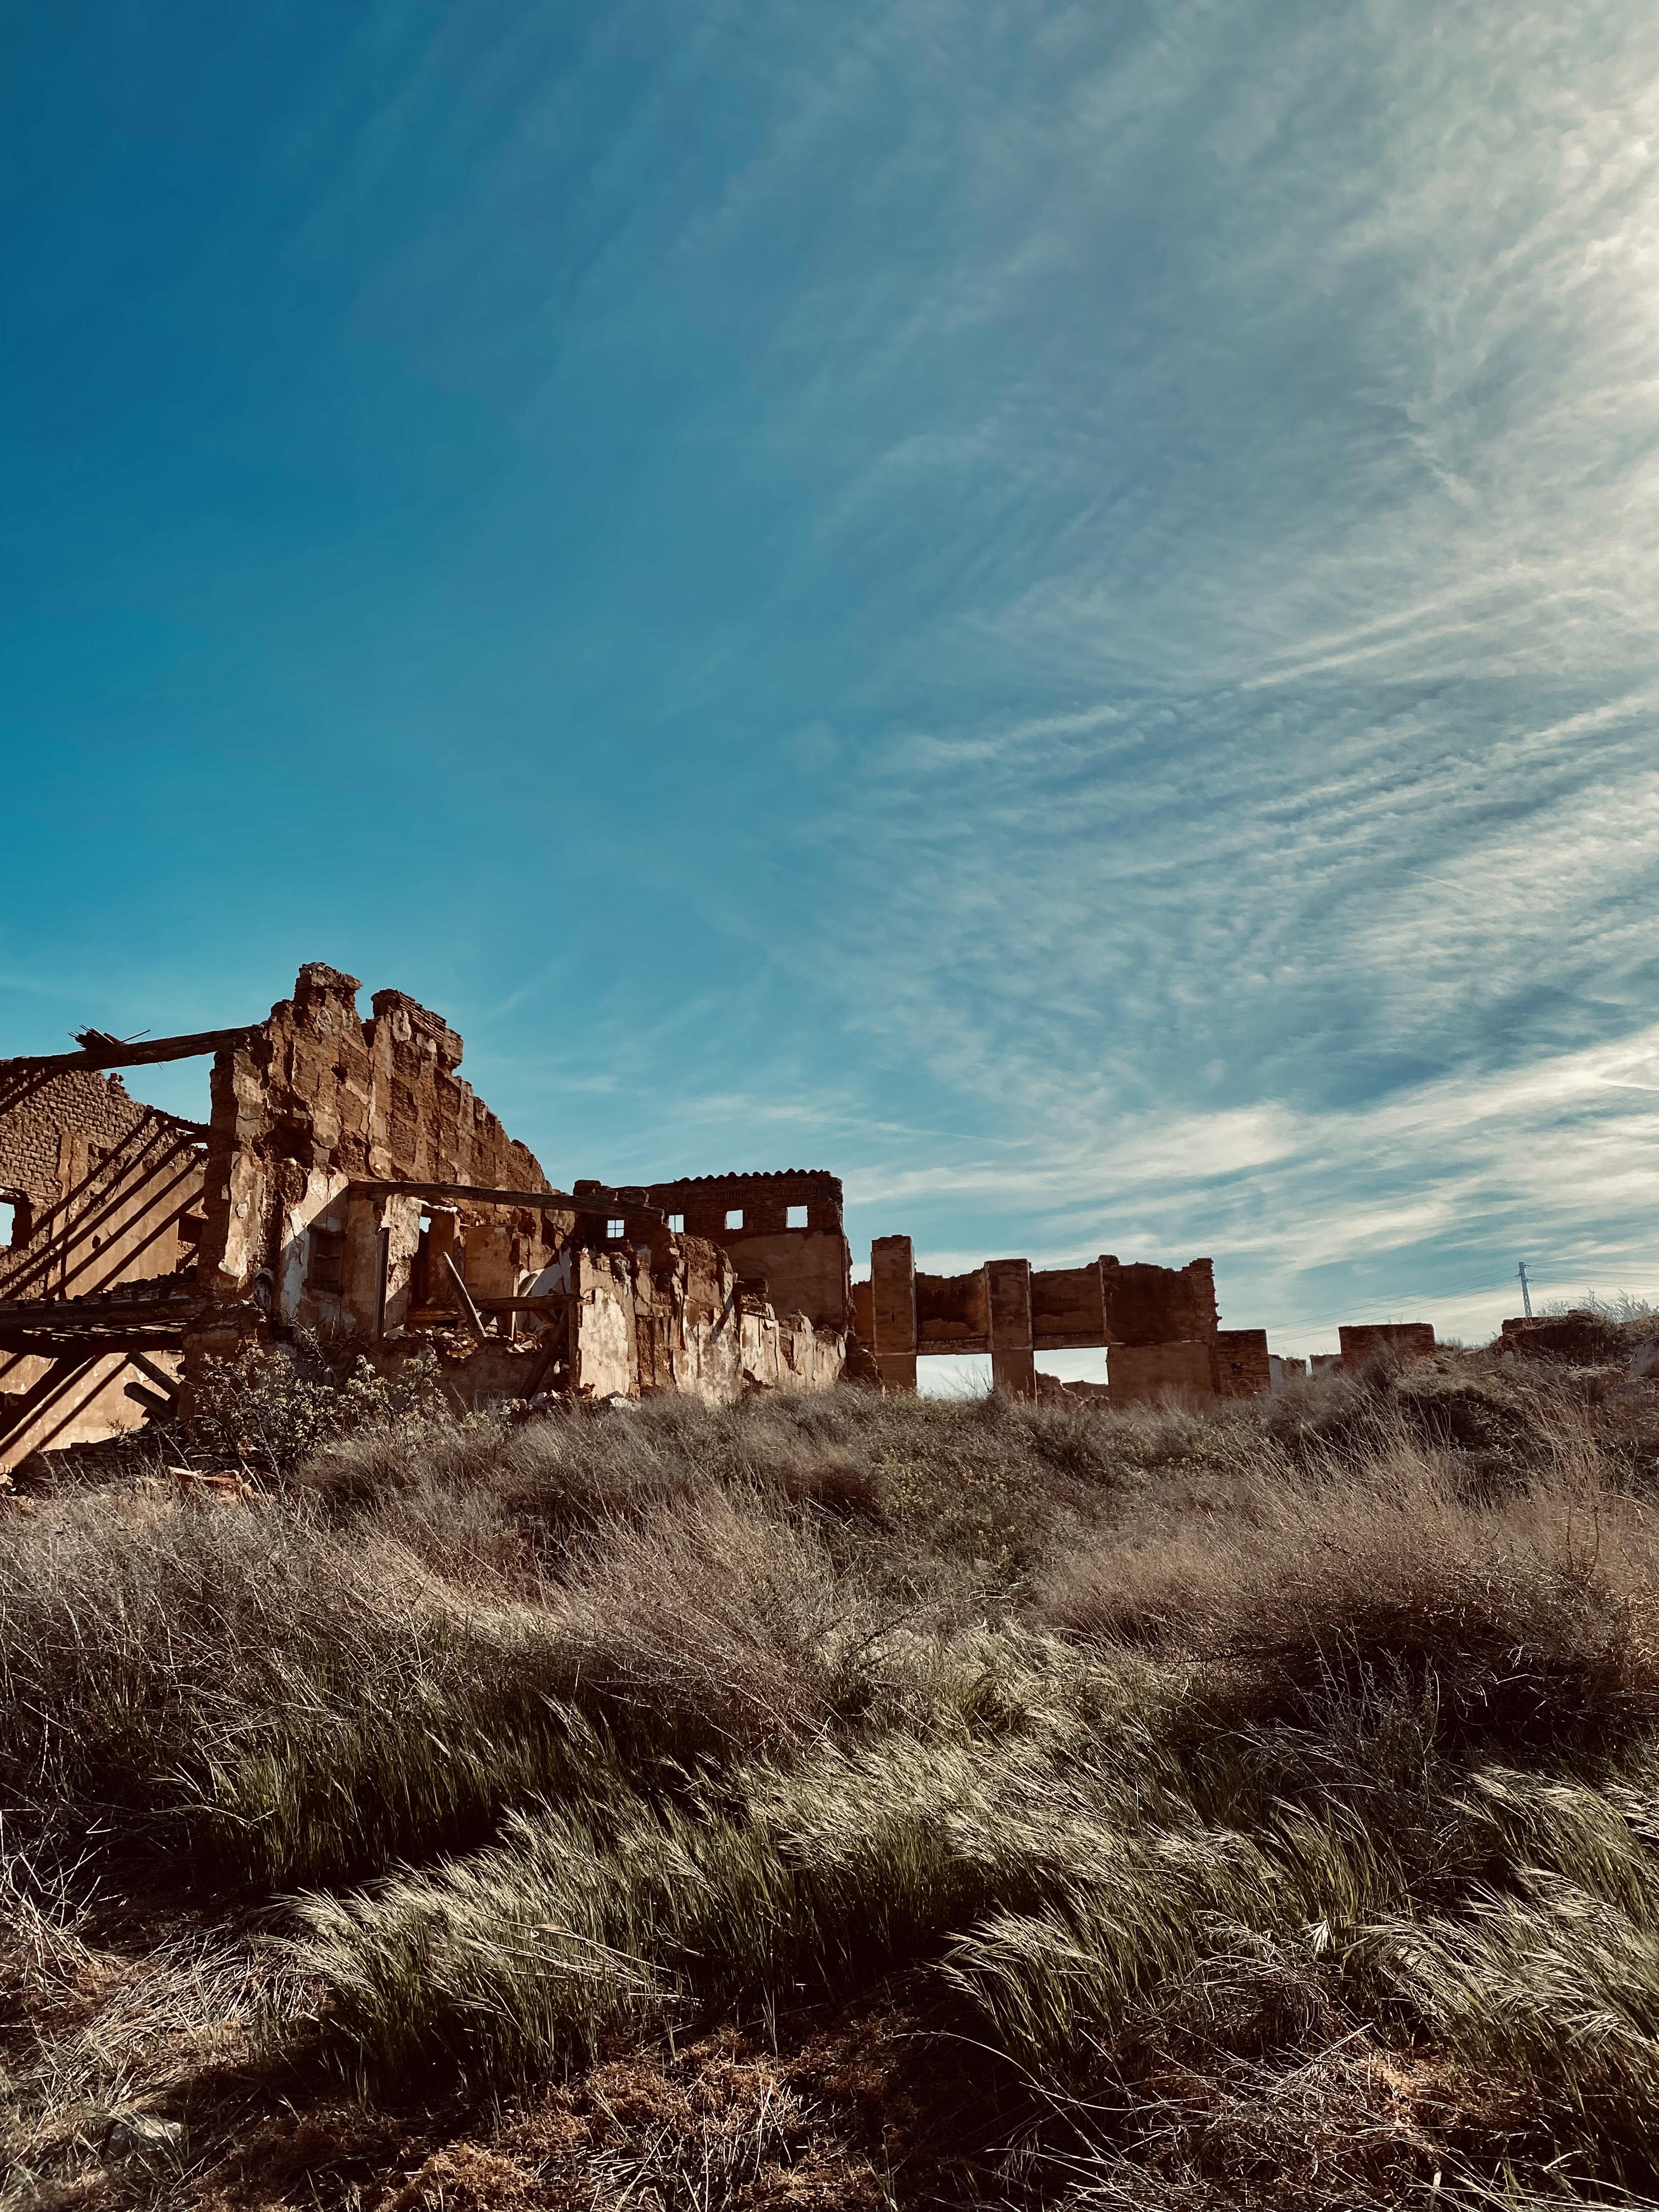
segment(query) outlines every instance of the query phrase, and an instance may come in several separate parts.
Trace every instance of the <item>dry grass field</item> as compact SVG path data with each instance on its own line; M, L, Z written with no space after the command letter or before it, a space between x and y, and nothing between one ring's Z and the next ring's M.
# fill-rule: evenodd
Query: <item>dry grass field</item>
M195 1437L99 1454L0 1507L0 2039L4 2203L32 2207L609 2208L1036 2206L1157 2211L1647 2202L1659 2180L1659 1381L1452 1352L1212 1413L833 1396L450 1424L421 1400L242 1376Z

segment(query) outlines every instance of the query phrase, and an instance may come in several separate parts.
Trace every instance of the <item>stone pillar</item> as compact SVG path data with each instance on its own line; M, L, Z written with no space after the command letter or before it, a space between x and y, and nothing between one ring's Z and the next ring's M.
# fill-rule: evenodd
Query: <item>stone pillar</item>
M909 1237L894 1236L872 1241L872 1308L873 1328L872 1350L884 1389L914 1390L916 1386L916 1351L917 1334L913 1244Z
M1023 1257L987 1262L993 1386L1018 1396L1036 1396L1036 1374L1032 1336L1030 1261Z

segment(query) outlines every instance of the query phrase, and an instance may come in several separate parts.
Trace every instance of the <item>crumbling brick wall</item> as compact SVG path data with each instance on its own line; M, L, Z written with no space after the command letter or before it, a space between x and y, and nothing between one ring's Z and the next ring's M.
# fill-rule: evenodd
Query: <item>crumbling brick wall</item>
M1108 1352L1109 1402L1113 1406L1158 1402L1169 1399L1199 1404L1208 1403L1215 1394L1211 1343L1206 1338L1184 1340L1112 1346Z
M1622 1361L1627 1348L1620 1328L1590 1309L1578 1309L1558 1315L1510 1317L1501 1322L1499 1349L1503 1353L1587 1366Z
M154 1111L128 1097L121 1075L75 1070L50 1075L17 1074L0 1091L0 1193L22 1211L12 1243L20 1248L46 1214L70 1199L94 1168L127 1145L139 1128L154 1120ZM12 1270L0 1257L0 1284Z
M1140 1263L1125 1264L1109 1254L1099 1260L1104 1301L1105 1340L1109 1346L1148 1346L1206 1338L1214 1334L1218 1325L1212 1260L1199 1257L1178 1269Z
M1155 1396L1167 1386L1208 1397L1219 1389L1232 1395L1267 1382L1265 1340L1229 1351L1218 1368L1213 1349L1218 1322L1211 1260L1200 1257L1179 1268L1122 1262L1109 1254L1077 1268L1033 1269L1025 1259L994 1260L967 1273L947 1277L915 1270L910 1239L897 1235L873 1240L871 1279L854 1287L850 1304L854 1325L886 1388L914 1389L918 1356L990 1353L995 1387L1028 1396L1037 1389L1036 1353L1110 1346L1112 1374L1129 1397ZM1131 1354L1168 1352L1168 1358L1115 1358L1119 1347Z

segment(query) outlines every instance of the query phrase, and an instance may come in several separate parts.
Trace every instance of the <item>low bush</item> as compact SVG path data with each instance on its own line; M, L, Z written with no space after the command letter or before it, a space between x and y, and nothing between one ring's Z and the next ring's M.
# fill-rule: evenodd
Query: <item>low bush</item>
M290 1474L333 1438L367 1433L392 1449L433 1426L448 1428L453 1425L435 1358L422 1354L386 1376L348 1344L330 1355L315 1334L301 1330L289 1345L251 1347L234 1360L205 1359L192 1392L192 1410L174 1439L179 1449L266 1477Z

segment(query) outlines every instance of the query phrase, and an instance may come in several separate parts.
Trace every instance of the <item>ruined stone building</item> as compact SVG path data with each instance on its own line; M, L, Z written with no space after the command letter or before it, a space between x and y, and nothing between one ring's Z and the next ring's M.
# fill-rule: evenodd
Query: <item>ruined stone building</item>
M910 1238L894 1235L872 1243L871 1279L855 1287L853 1323L888 1388L915 1389L919 1357L988 1352L994 1385L1024 1395L1036 1391L1037 1352L1104 1348L1109 1352L1109 1397L1117 1403L1154 1401L1173 1391L1199 1401L1260 1395L1271 1386L1266 1332L1219 1328L1211 1260L1200 1257L1181 1268L1124 1263L1109 1255L1076 1268L1041 1270L1023 1258L991 1261L966 1274L947 1277L917 1272Z
M1268 1388L1265 1334L1219 1328L1209 1260L1172 1269L1100 1260L1057 1271L1001 1259L956 1278L918 1273L908 1237L878 1238L869 1281L854 1285L839 1179L823 1170L713 1176L619 1188L587 1179L561 1190L459 1076L463 1040L438 1016L398 990L377 991L364 1018L355 978L313 963L264 1022L139 1044L87 1030L75 1053L0 1063L0 1199L13 1206L13 1237L0 1255L0 1470L38 1450L98 1439L173 1409L200 1359L303 1331L361 1349L385 1371L420 1351L434 1353L454 1403L476 1408L555 1393L595 1399L676 1390L726 1401L754 1389L822 1390L848 1376L914 1389L921 1356L988 1352L998 1386L1030 1394L1038 1352L1106 1346L1115 1401L1180 1391L1208 1399ZM210 1056L210 1115L197 1124L134 1101L118 1069Z
M430 1348L458 1404L476 1407L553 1389L595 1398L674 1389L724 1401L756 1388L823 1389L840 1378L845 1360L851 1278L838 1179L824 1173L740 1176L617 1191L592 1181L562 1193L459 1075L463 1041L441 1018L398 991L378 992L364 1020L354 978L313 963L262 1024L137 1046L88 1031L77 1053L0 1064L0 1198L13 1206L13 1239L0 1256L0 1468L33 1451L102 1437L170 1407L192 1360L298 1328L359 1345L384 1368ZM114 1068L212 1054L210 1121L194 1125L132 1101Z

